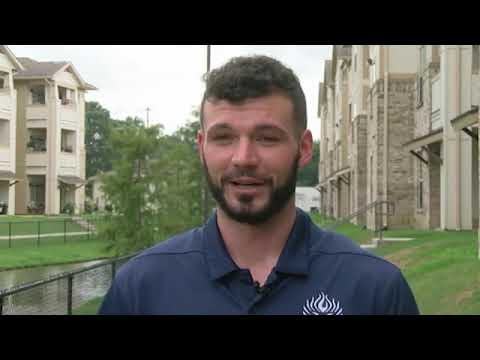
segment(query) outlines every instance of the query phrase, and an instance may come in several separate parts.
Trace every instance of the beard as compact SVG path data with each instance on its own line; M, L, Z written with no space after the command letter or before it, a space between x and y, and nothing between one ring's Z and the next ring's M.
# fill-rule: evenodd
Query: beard
M235 171L231 174L222 177L220 186L213 181L203 156L203 166L208 185L212 196L220 207L231 219L241 223L256 225L264 223L283 210L294 194L296 187L296 181L300 154L298 153L288 173L286 181L275 188L272 179L261 179L270 190L269 197L266 204L261 208L257 210L253 210L253 205L254 197L247 195L241 195L237 198L241 205L239 210L229 204L225 196L225 184L232 178L244 176L259 178L247 170L239 170Z

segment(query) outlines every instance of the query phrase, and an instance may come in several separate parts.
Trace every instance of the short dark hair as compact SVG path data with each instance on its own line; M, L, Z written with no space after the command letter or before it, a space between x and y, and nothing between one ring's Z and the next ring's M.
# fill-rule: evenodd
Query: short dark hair
M255 55L256 56L235 57L221 67L205 74L204 79L206 83L206 89L201 103L200 114L200 121L202 128L204 124L203 109L206 100L226 100L233 103L240 103L248 99L256 98L270 95L276 93L280 93L286 96L292 101L295 120L296 122L296 128L300 135L307 127L307 118L306 101L305 96L298 79L294 72L279 61L270 57Z

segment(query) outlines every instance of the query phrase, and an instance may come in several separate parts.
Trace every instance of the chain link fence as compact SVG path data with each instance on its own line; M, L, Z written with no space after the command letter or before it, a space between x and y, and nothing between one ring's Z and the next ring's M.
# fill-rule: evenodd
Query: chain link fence
M73 310L94 299L104 297L109 288L117 270L126 262L136 254L127 256L106 261L87 267L77 270L52 276L47 279L24 284L0 291L0 315L71 315Z

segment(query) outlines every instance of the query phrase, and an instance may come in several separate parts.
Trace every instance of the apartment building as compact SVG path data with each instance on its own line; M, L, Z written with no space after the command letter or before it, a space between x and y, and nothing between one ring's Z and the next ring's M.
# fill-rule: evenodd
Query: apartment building
M349 151L348 132L349 109L348 105L349 83L349 70L351 54L351 45L334 45L332 60L325 63L324 82L320 84L319 103L318 113L321 120L319 177L320 181L318 188L321 194L322 212L331 217L340 218L348 215L351 211L350 200L350 168L348 160Z
M413 159L403 147L404 143L414 139L414 92L417 63L417 47L409 45L334 45L331 63L327 60L319 101L319 115L321 124L321 149L319 169L320 181L318 188L326 202L321 211L336 218L342 218L363 208L377 201L392 201L395 205L395 217L380 216L373 210L359 215L353 221L359 224L366 224L371 230L380 227L408 227L413 221L414 186L413 181Z
M58 214L69 204L73 205L76 212L82 211L84 202L85 164L84 130L85 126L85 92L97 89L84 81L71 62L41 62L28 58L17 58L23 68L14 74L13 79L17 96L16 107L17 115L16 138L16 177L23 180L16 184L15 211L18 214L37 213Z
M369 45L369 92L367 96L369 118L367 128L367 203L372 203L376 201L389 201L395 205L395 216L387 216L384 208L380 220L373 209L367 213L367 228L374 229L380 226L391 228L411 227L414 220L413 211L414 203L413 159L403 147L404 143L414 139L414 93L417 68L417 48L413 45Z
M15 193L18 182L16 174L16 121L16 105L17 93L14 88L13 75L17 72L23 70L23 66L6 46L0 45L0 213L7 213L11 215L15 213Z
M415 159L414 181L416 186L415 201L415 226L419 228L440 228L446 230L466 230L478 228L479 217L478 130L478 108L480 100L479 45L419 45L417 49L418 68L416 86L415 138L403 146Z

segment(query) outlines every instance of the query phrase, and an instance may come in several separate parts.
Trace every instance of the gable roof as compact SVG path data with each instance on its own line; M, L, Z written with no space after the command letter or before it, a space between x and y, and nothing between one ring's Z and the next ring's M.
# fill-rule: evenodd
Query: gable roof
M72 73L77 79L80 85L80 88L87 90L97 90L96 87L84 81L80 75L71 62L62 61L60 62L40 62L30 58L24 57L18 59L23 66L24 70L20 71L14 75L14 80L35 79L51 78L60 72L70 69Z
M15 67L17 71L25 70L24 69L24 68L20 61L19 61L11 51L6 45L0 45L0 52L6 55L13 64Z
M47 77L51 77L67 64L66 62L38 62L30 58L21 57L17 59L24 65L24 71L19 71L15 76L16 79L39 78Z

